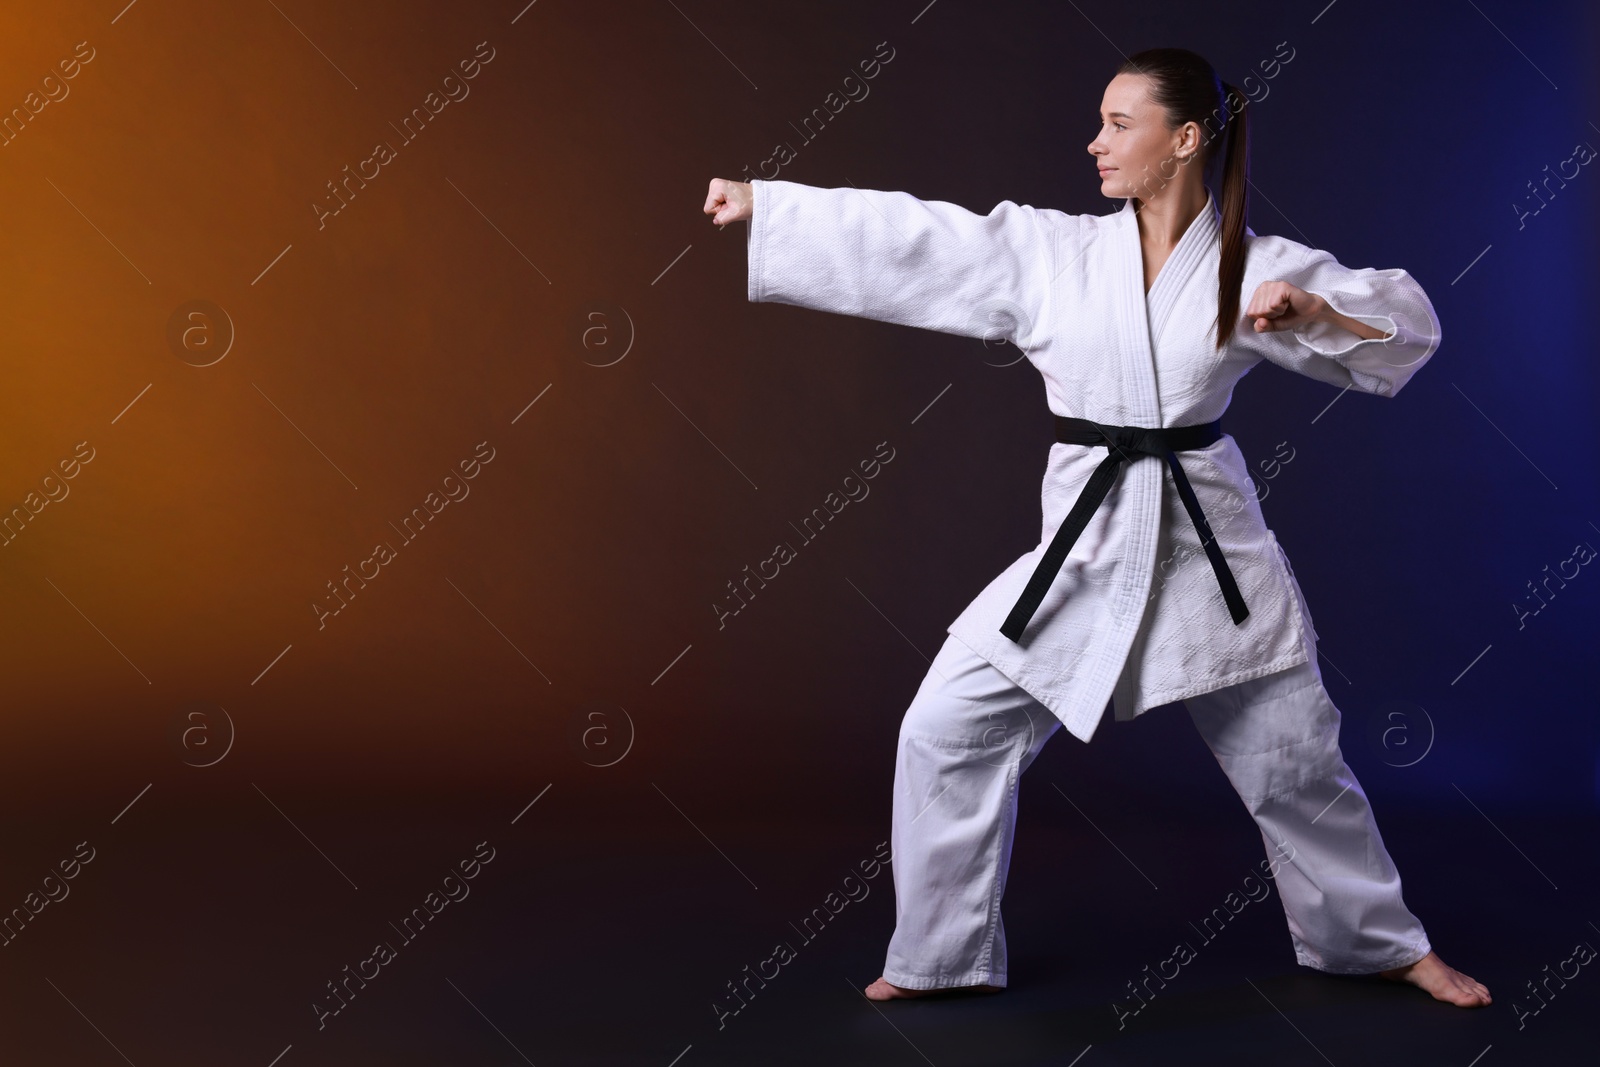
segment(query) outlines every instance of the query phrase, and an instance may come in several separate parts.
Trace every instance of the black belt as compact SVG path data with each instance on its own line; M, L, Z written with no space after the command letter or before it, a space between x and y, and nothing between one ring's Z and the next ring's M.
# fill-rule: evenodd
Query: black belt
M1201 425L1165 428L1101 425L1085 419L1056 416L1056 440L1061 443L1107 446L1109 454L1094 471L1053 538L1000 632L1017 643L1070 551L1110 489L1122 463L1144 456L1165 457L1182 501L1198 533L1234 623L1239 624L1250 614L1175 452L1206 447L1221 438L1220 419Z

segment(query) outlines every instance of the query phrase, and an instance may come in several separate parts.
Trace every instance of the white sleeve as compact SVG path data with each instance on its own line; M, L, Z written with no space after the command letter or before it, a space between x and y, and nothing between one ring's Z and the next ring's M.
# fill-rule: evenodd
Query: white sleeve
M1026 351L1045 317L1060 229L1054 213L1004 200L985 216L943 201L923 201L905 192L813 187L786 181L756 179L747 240L748 262L747 298L753 302L777 302L970 337L1007 340Z
M1440 324L1429 298L1419 284L1403 269L1348 268L1340 264L1332 254L1278 237L1261 237L1253 240L1278 245L1279 255L1269 266L1263 280L1281 280L1323 297L1334 311L1385 332L1382 337L1365 339L1333 323L1314 323L1289 330L1257 334L1250 318L1241 316L1234 337L1266 359L1285 368L1328 383L1392 398L1440 346ZM1254 292L1240 293L1246 304Z

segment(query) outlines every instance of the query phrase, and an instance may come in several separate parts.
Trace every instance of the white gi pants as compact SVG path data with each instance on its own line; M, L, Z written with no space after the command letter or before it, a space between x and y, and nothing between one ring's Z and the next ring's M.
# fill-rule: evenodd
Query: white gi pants
M897 923L882 976L896 986L918 989L1007 984L1007 956L1000 907L1012 850L1019 779L1061 724L1054 714L952 635L947 637L904 717L899 737L893 801L892 841ZM1333 973L1369 973L1417 962L1431 950L1423 927L1402 901L1400 876L1383 843L1365 795L1339 750L1340 713L1329 699L1314 661L1182 702L1257 824L1278 871L1275 877L1299 964Z

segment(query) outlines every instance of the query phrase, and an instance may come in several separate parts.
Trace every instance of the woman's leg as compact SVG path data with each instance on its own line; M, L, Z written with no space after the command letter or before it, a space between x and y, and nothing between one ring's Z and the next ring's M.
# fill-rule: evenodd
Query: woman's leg
M882 976L892 985L919 990L1007 984L1007 959L1000 910L1012 848L1019 778L1060 724L1055 715L953 636L948 636L903 718L898 744L893 803L892 841L897 923Z
M1366 796L1339 749L1340 713L1329 698L1314 662L1183 701L1190 715L1258 825L1277 872L1276 879L1299 963L1332 973L1371 973L1414 963L1430 953L1430 943L1419 920L1403 903L1400 876L1383 842Z

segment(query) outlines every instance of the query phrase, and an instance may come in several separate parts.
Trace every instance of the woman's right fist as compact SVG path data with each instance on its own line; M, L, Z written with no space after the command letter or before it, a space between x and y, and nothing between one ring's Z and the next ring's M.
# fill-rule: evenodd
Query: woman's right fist
M753 211L753 186L749 183L718 179L711 180L703 212L712 216L712 220L719 228L733 222L751 219Z

